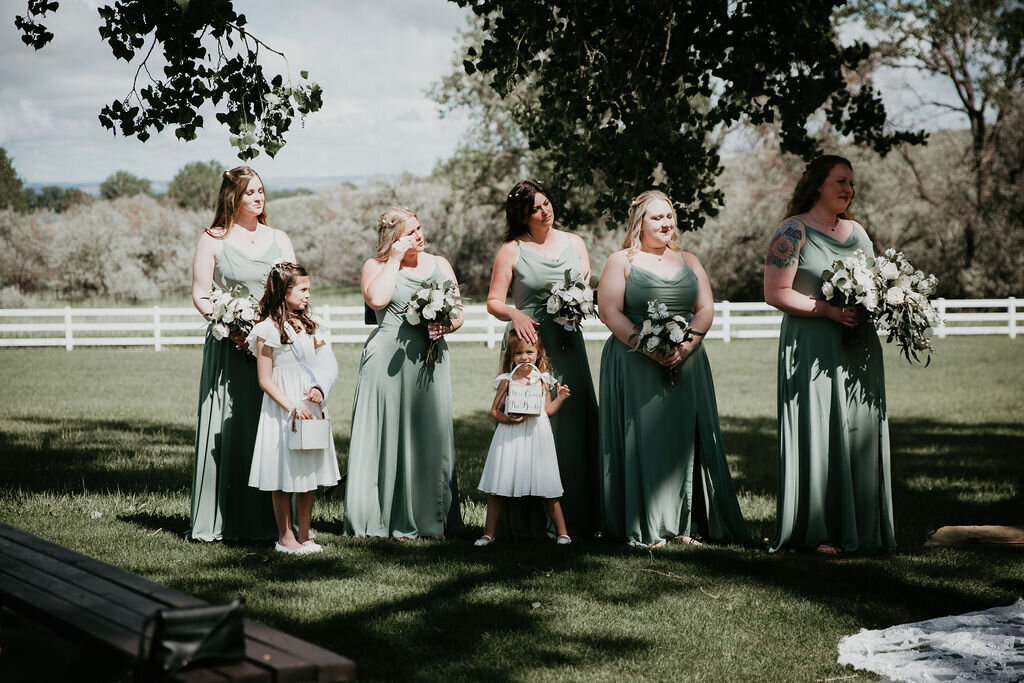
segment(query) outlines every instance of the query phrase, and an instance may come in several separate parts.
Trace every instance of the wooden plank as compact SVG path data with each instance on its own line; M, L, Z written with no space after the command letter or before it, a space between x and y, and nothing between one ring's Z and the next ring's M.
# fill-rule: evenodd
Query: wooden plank
M138 575L108 564L6 524L0 522L0 537L7 538L22 545L35 548L45 554L99 576L165 603L169 606L194 606L208 603L192 596L156 583Z
M225 680L258 683L272 683L279 679L275 677L275 672L246 661L233 663L214 666L199 667L178 672L171 680L186 683L221 683Z
M45 573L35 571L32 567L18 563L7 563L0 570L0 575L4 580L0 585L0 593L7 594L6 582L11 579L18 581L19 590L29 586L40 596L48 595L60 599L64 603L61 610L62 618L72 624L79 618L89 617L107 622L117 627L117 633L127 630L137 634L141 631L145 616L122 607L108 596L101 596L78 588L72 583Z
M44 583L44 577L51 577L67 583L74 590L87 591L97 596L107 598L121 608L128 609L144 617L166 605L161 602L127 589L102 577L43 554L32 548L15 545L8 540L0 538L0 554L6 556L9 566L21 565L36 571L27 575L19 574L27 582L43 586L50 586L50 592L60 594L52 583Z
M130 660L135 658L139 640L138 629L133 630L97 616L66 599L46 592L40 592L38 588L6 573L6 566L1 570L4 605L20 612L60 633L79 639L102 645Z
M250 637L263 643L285 651L299 660L303 660L315 665L319 673L315 680L322 681L355 680L357 668L355 662L334 652L265 625L246 619L246 632Z

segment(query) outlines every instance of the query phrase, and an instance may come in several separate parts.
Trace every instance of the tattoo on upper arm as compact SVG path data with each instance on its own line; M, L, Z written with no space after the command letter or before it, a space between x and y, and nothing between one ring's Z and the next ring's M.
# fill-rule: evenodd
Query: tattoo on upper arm
M795 221L790 220L782 224L770 243L766 259L766 265L771 265L781 269L792 265L797 261L799 244L802 236L802 232Z

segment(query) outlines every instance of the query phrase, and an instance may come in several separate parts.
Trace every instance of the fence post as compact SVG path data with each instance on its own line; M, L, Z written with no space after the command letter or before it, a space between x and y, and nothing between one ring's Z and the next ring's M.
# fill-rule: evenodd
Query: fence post
M318 308L319 314L323 322L323 326L326 330L326 335L328 346L333 343L332 338L333 332L331 328L331 309L329 304L326 304Z
M722 321L723 341L728 344L731 340L731 314L730 303L728 300L724 300L720 302L722 309Z
M946 306L946 300L943 298L939 298L935 300L935 305L939 318L938 327L935 334L941 339L945 338L946 334L945 324Z
M65 347L67 351L73 350L72 319L72 310L70 306L64 306L64 313L65 335Z
M1016 301L1015 297L1008 297L1008 330L1010 339L1016 339Z
M486 345L488 349L493 349L495 346L495 326L496 318L488 312L486 312L487 318Z
M161 336L161 320L159 306L155 305L153 308L154 341L154 348L157 352L162 350Z

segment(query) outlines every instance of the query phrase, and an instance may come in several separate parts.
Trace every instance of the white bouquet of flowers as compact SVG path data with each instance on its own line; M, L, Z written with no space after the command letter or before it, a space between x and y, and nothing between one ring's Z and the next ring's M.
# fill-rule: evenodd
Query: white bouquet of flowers
M404 316L409 325L427 325L432 322L440 322L446 325L458 319L461 311L461 302L456 293L456 285L451 281L447 279L444 283L428 282L421 282L421 288L414 293L411 298ZM439 340L429 340L425 359L427 364L435 364L440 358Z
M562 335L563 348L571 347L574 337L570 334L576 331L584 318L594 316L596 312L594 291L588 282L584 280L581 273L567 268L564 272L563 280L547 284L540 290L542 294L546 294L545 310L554 322L560 325L567 334Z
M888 249L883 256L875 259L876 284L879 294L879 304L874 316L877 328L887 334L887 342L897 341L906 360L919 361L918 352L927 352L928 356L926 364L930 363L930 354L935 350L927 331L939 323L939 316L929 298L936 291L937 279L932 273L927 275L915 267L904 254L893 249Z
M214 284L208 298L213 307L210 317L210 329L213 336L219 340L229 337L233 332L240 332L243 336L247 335L252 328L258 316L258 302L244 285L239 284L227 290L222 289L219 285Z
M697 332L692 329L688 321L682 315L670 315L667 306L655 299L649 301L647 306L648 316L643 321L640 328L632 337L636 340L632 351L649 353L660 352L664 354L671 353L674 347L691 339ZM677 376L677 368L665 368L665 379L671 384L675 383Z
M938 315L928 298L935 290L937 281L934 275L926 275L912 265L902 252L889 248L882 257L867 257L862 250L857 250L853 256L834 261L832 269L822 272L821 291L830 303L844 306L857 305L865 321L871 322L873 327L887 333L887 342L897 341L906 359L919 360L916 352L935 350L926 331L938 323ZM844 341L851 340L844 327Z
M821 290L828 302L842 306L860 306L870 314L877 310L879 302L874 259L866 256L863 250L858 249L852 256L834 261L831 270L823 271Z
M841 307L855 307L857 312L857 326L853 328L842 327L842 339L845 344L852 345L859 342L859 337L861 326L872 321L879 304L879 297L874 258L866 256L863 250L859 249L851 256L834 261L831 270L823 270L821 290L828 302Z

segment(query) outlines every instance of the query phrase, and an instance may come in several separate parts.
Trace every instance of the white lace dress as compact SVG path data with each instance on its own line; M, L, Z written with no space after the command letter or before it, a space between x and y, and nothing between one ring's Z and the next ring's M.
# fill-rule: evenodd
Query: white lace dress
M838 663L869 671L895 681L931 682L936 681L1024 681L1024 598L1012 605L959 615L942 617L914 623L898 625L881 630L862 630L857 634L845 637L840 641Z
M560 497L563 492L558 465L554 438L547 412L542 409L539 416L531 416L517 424L497 424L488 453L478 488L486 493L506 497L534 496L551 499ZM553 378L547 373L541 373L534 368L525 380L510 380L510 373L504 373L495 378L492 384L497 388L503 379L528 384L543 382L546 388L554 384Z
M314 490L319 486L333 486L340 480L340 474L333 439L329 441L328 448L315 450L291 450L288 445L288 432L292 425L287 412L264 393L248 485L263 490L293 492L305 492ZM301 365L292 344L281 344L278 327L272 320L267 319L256 324L246 340L255 356L257 339L262 339L266 345L273 348L273 380L293 403L300 401L312 384L311 378ZM293 342L306 359L313 359L316 353L314 337L302 331L292 335ZM308 401L307 406L319 417L318 407Z

